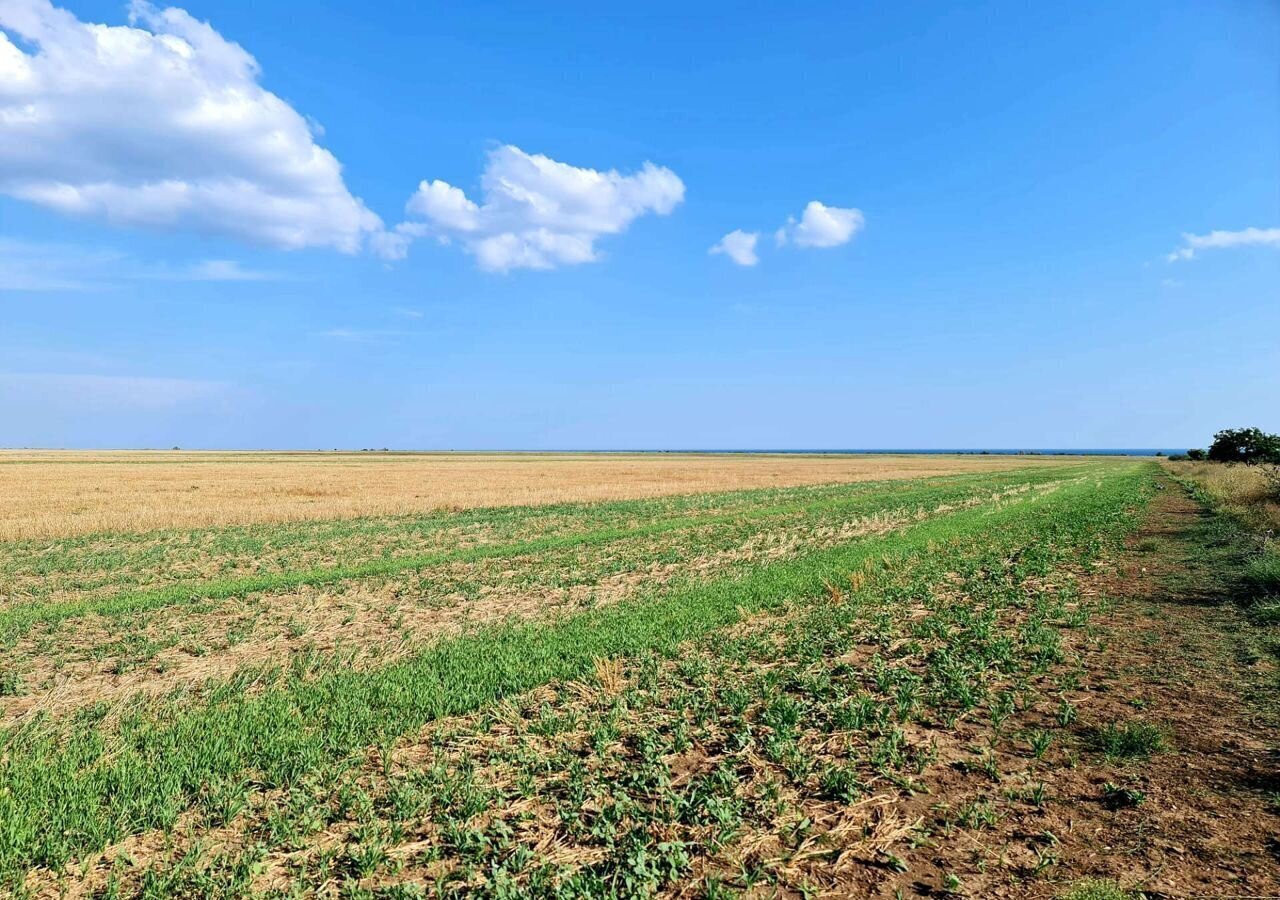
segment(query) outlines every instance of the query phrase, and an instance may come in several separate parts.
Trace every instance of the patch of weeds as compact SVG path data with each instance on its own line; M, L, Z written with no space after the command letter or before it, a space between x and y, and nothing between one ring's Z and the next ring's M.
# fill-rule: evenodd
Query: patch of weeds
M1169 745L1160 729L1150 722L1136 720L1123 723L1109 723L1095 733L1094 738L1095 748L1109 759L1144 759L1169 749Z
M1107 781L1102 787L1102 803L1109 810L1116 810L1136 807L1145 802L1146 796L1144 792L1138 789L1122 787Z
M893 872L901 874L909 871L909 866L902 858L888 851L881 851L881 856L884 866Z
M844 803L851 803L863 795L864 789L856 771L850 768L842 766L830 766L821 776L819 785L820 789L820 796L826 799Z
M999 818L994 806L990 801L975 801L965 805L958 811L957 822L965 828L981 830L994 827L997 823Z
M1250 622L1255 625L1264 626L1280 625L1280 596L1272 596L1255 601L1250 605L1247 611Z
M1144 900L1144 895L1124 889L1118 882L1110 880L1087 879L1076 883L1066 894L1060 895L1060 900Z
M1043 782L1038 782L1034 785L1026 788L1010 790L1006 794L1010 799L1024 801L1038 808L1043 808L1048 799L1047 785Z
M1258 556L1250 562L1245 571L1245 579L1246 583L1256 595L1270 595L1273 602L1280 593L1280 550L1275 549L1277 545L1273 543L1269 549Z

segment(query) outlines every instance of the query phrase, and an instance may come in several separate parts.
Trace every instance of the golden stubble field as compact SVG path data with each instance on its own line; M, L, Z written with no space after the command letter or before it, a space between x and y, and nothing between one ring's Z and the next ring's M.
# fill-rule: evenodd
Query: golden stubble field
M66 537L82 534L407 514L446 509L632 499L714 491L913 478L962 473L991 472L1061 462L1061 457L940 455L486 454L278 453L151 451L0 451L0 541Z

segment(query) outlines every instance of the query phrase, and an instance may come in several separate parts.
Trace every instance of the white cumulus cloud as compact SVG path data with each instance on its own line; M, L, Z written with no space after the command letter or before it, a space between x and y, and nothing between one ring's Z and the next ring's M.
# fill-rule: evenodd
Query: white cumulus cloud
M1215 230L1203 235L1183 233L1183 246L1176 249L1166 257L1169 262L1194 259L1198 251L1209 249L1222 249L1252 246L1266 246L1280 248L1280 228L1264 228L1251 227L1236 231Z
M865 217L859 209L828 206L815 200L807 204L798 221L791 216L785 225L775 233L776 242L781 246L789 241L800 247L828 248L846 244L864 227Z
M759 232L747 232L740 230L735 230L723 236L720 240L708 250L710 254L725 254L736 264L742 266L755 266L759 260L756 248L759 237Z
M632 221L646 214L668 215L683 199L685 188L680 178L669 169L647 162L632 174L577 167L506 144L490 151L481 177L479 201L468 198L464 190L439 180L423 181L405 207L409 219L380 241L387 256L403 255L412 238L428 236L459 242L484 270L503 271L518 268L547 269L597 260L596 240L625 231Z
M347 190L337 158L315 143L315 133L303 115L259 84L259 65L249 53L179 8L158 9L140 0L131 5L128 27L88 23L45 0L0 0L0 192L63 213L128 225L217 234L281 248L326 247L353 253L382 232L382 221Z

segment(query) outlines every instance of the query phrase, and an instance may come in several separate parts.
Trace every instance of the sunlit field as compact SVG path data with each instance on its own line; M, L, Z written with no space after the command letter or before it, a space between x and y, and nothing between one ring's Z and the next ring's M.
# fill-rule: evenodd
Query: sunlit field
M1146 3L360 3L0 0L0 900L1280 900L1280 56L1280 1Z
M106 452L0 451L0 540L69 536L76 534L394 515L499 506L634 499L687 493L908 478L968 472L990 472L1056 461L1047 457L907 455L510 454Z
M1139 657L1119 637L1143 633L1116 604L1151 591L1152 557L1134 562L1136 536L1167 502L1191 503L1154 462L1128 459L1024 457L475 456L11 453L0 464L8 497L0 577L0 892L38 896L886 896L916 888L978 896L1056 896L1094 872L1080 820L1127 830L1183 739L1124 668ZM1191 877L1187 866L1161 869L1166 882Z

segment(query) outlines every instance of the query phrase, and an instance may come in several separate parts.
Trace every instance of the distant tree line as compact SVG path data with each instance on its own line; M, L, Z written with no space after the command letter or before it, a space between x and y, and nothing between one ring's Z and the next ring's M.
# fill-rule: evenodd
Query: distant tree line
M1257 428L1240 428L1218 431L1207 451L1203 449L1191 449L1185 454L1173 454L1170 459L1210 460L1215 462L1252 464L1265 463L1280 465L1280 435L1267 433Z

